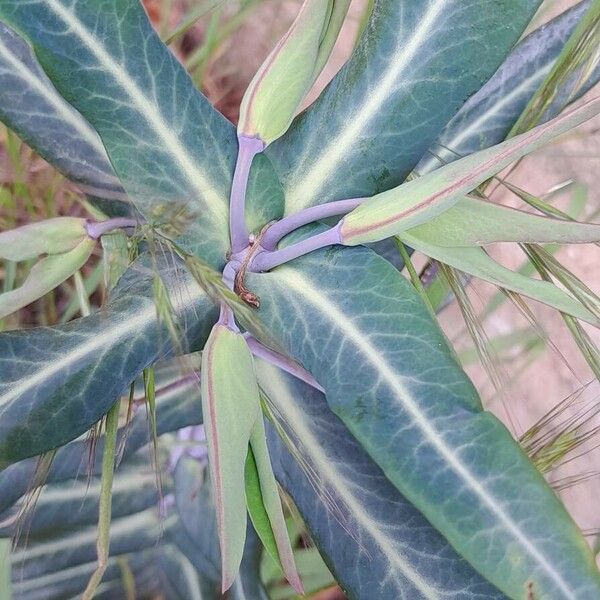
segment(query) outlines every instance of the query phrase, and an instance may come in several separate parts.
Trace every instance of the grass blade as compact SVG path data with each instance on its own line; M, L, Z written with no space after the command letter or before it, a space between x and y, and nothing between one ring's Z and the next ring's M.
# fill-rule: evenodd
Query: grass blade
M107 414L102 464L102 473L100 497L97 546L98 567L91 577L83 595L83 600L91 600L105 572L109 555L112 496L112 487L114 471L120 402L116 402Z

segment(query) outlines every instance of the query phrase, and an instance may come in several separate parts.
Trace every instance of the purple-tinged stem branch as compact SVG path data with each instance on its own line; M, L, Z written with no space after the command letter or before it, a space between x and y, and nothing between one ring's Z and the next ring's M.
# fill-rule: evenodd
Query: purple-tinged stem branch
M249 237L245 222L245 201L248 181L251 167L254 156L263 150L265 146L264 142L257 138L240 135L238 139L239 146L237 160L233 178L230 199L230 235L232 252L235 253L244 249L248 244Z
M228 262L223 269L222 278L223 282L232 292L234 287L234 282L236 271L231 262Z
M232 331L238 333L239 329L235 321L235 317L233 311L225 302L221 302L220 309L220 314L218 323L225 326ZM222 280L229 289L232 290L234 286L235 270L231 263L227 263L223 271Z
M356 198L337 201L310 207L296 213L283 218L269 227L262 238L261 244L266 250L270 251L275 250L277 245L282 238L299 228L307 224L326 218L334 216L347 214L367 199L365 198Z
M138 226L139 221L131 218L123 217L118 217L99 222L87 221L85 227L88 234L92 239L98 239L103 235L118 229L134 228Z
M244 336L247 344L252 354L257 357L265 360L297 378L314 388L324 393L324 389L320 385L308 371L295 361L285 356L270 349L259 342L248 333L245 333Z
M268 271L275 267L316 250L332 245L342 244L339 224L334 227L296 243L279 250L271 251L264 250L257 254L251 262L248 268L249 271L256 272Z

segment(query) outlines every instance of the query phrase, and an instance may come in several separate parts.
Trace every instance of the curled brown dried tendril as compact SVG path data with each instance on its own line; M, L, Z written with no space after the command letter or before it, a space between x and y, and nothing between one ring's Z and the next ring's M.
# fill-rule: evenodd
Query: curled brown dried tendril
M235 274L234 283L234 291L241 300L253 308L258 309L260 305L260 298L255 294L245 287L244 280L247 269L250 262L260 247L260 243L264 235L270 224L265 225L258 235L250 239L248 249L239 269Z

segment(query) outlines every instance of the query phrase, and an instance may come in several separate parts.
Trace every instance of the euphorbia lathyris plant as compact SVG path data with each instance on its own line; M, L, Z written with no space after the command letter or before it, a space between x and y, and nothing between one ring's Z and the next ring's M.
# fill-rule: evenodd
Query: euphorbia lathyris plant
M458 364L420 295L394 266L364 244L396 238L429 256L598 326L598 307L552 284L513 273L494 262L481 247L499 241L527 243L600 241L600 225L526 213L493 204L474 191L503 168L600 112L600 99L584 102L503 142L536 88L513 98L486 96L486 89L498 90L496 69L514 68L522 81L539 81L539 65L548 70L578 20L570 14L556 20L534 46L535 61L522 60L524 40L508 55L540 3L535 0L374 1L368 24L351 59L308 110L292 119L326 61L348 8L348 1L304 1L295 22L258 71L243 100L238 133L207 102L151 28L137 1L0 0L1 32L2 77L31 97L32 107L2 106L3 119L80 186L109 218L101 223L70 222L63 235L50 224L35 226L51 233L34 249L12 247L31 228L0 234L0 253L10 261L67 254L120 227L133 234L139 253L100 312L62 326L1 334L0 488L14 487L1 509L7 509L25 492L32 456L59 448L48 484L74 476L70 461L80 435L101 419L142 371L154 436L199 423L199 406L192 417L172 394L190 381L155 380L148 368L171 354L203 350L199 377L220 548L220 578L223 591L247 577L246 509L263 544L298 591L301 587L273 473L296 503L334 575L351 597L501 597L596 598L600 593L600 576L581 534L540 474L500 422L482 409L475 390ZM461 111L477 113L464 127L473 143L468 155L435 170L428 166L408 177L444 128L461 122ZM193 562L201 540L178 502L168 530L179 552ZM56 151L59 133L30 123L43 105L80 143L71 159ZM113 411L106 440L103 474L112 477L116 431ZM22 300L31 301L49 288L25 282ZM79 257L51 277L55 285L80 267ZM109 568L105 529L98 546L101 572ZM597 3L585 3L574 11L586 19L596 16ZM185 485L187 463L175 475L175 500ZM502 102L510 115L501 126L494 122ZM17 307L11 291L0 298L9 311ZM110 495L100 491L99 510L110 506Z

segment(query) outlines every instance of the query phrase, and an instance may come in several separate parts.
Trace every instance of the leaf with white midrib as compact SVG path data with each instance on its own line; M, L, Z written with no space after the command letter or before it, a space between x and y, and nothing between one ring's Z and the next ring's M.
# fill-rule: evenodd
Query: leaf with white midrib
M343 198L369 196L399 185L459 108L494 72L529 21L539 4L539 0L489 2L485 0L376 0L362 38L351 59L332 81L316 102L296 119L288 132L266 151L283 181L286 198L286 213L293 213L307 206Z
M23 139L31 147L89 194L108 201L101 206L109 208L113 214L125 213L129 210L125 194L109 162L103 145L96 131L57 92L37 62L26 42L0 22L0 119Z
M30 579L24 579L19 576L18 566L13 569L13 588L14 600L48 600L48 598L64 598L66 594L80 593L84 590L89 578L97 566L96 561L79 565ZM152 549L143 552L124 556L133 572L137 572L155 562L156 549ZM109 559L107 569L103 577L104 583L120 579L122 575L118 559L114 557Z
M594 598L600 591L600 577L586 544L560 502L498 420L482 410L474 388L454 360L441 333L409 283L387 263L366 249L337 249L317 252L267 274L247 276L247 285L262 298L259 314L272 332L277 333L279 344L325 387L328 403L402 494L407 497L471 564L509 596L518 596L530 580L539 594L567 598Z
M95 560L96 552L97 526L91 526L58 538L34 544L22 549L15 550L11 556L12 564L18 567L24 578L32 578ZM156 513L156 507L137 514L113 520L111 524L111 556L139 551L153 548L160 539L163 529L169 522L161 522Z
M10 527L0 528L0 536L11 536L20 531L29 541L49 535L49 533L97 524L100 489L100 478L88 479L82 476L79 480L56 483L44 486L36 500L33 511ZM118 518L140 512L158 503L159 498L156 486L156 475L147 466L147 461L133 460L130 468L127 463L116 470L112 491L112 518ZM161 483L161 494L167 494L172 486L168 478L163 476ZM17 510L23 507L23 503L19 503L10 513L15 514ZM8 513L0 514L0 522L8 517Z
M100 419L145 367L176 351L164 323L158 319L152 289L154 273L145 256L130 267L113 291L108 305L92 315L63 325L0 333L0 470L15 461L48 451L76 438ZM157 256L157 266L172 295L171 302L181 336L181 347L187 351L199 349L207 337L211 321L216 318L216 309L203 291L181 267L170 262L170 258Z
M505 598L502 594L491 586L466 563L408 501L403 498L339 420L329 409L322 394L294 379L263 361L256 361L259 380L271 406L292 442L293 455L273 430L269 427L268 440L276 476L298 507L317 546L340 584L351 598L375 597L382 600L415 599L419 598L455 600Z
M156 376L157 390L157 434L161 435L187 426L202 424L200 392L197 379L188 375L182 378L179 373L174 377L164 379L159 372ZM38 461L36 456L11 465L0 473L0 513L6 510L28 491L35 474ZM78 439L58 449L45 479L47 483L64 481L76 478L81 474L82 458L88 455L88 444L86 439ZM118 449L123 445L122 460L125 460L150 441L147 414L143 411L138 411L134 416L130 425L120 429L117 444ZM91 475L99 475L101 471L101 461L104 439L102 435L96 444L96 451L93 461L89 466L88 471Z
M222 266L229 243L228 230L228 199L237 147L234 128L195 87L187 73L154 32L143 9L137 0L104 3L99 11L96 0L36 0L26 3L9 0L0 3L0 17L30 42L40 63L57 89L89 122L99 134L110 160L126 191L146 218L151 220L168 205L183 205L190 223L179 241L188 251L198 254L214 266ZM260 178L262 186L250 185L248 220L252 231L281 212L282 195L267 159L261 156L253 167L253 182ZM42 29L35 23L45 23Z
M517 44L515 48L488 82L470 98L443 130L436 141L415 168L416 173L423 174L459 158L500 142L505 138L531 98L549 72L564 44L582 16L591 4L591 0L584 0L534 31ZM600 63L571 100L576 100L597 83L600 78ZM562 107L560 97L545 115L544 121L556 115Z
M174 600L218 600L219 596L216 586L209 583L200 577L198 573L189 560L174 546L174 545L170 544L161 549L159 560L162 575L161 579L165 587L164 592L167 598Z

